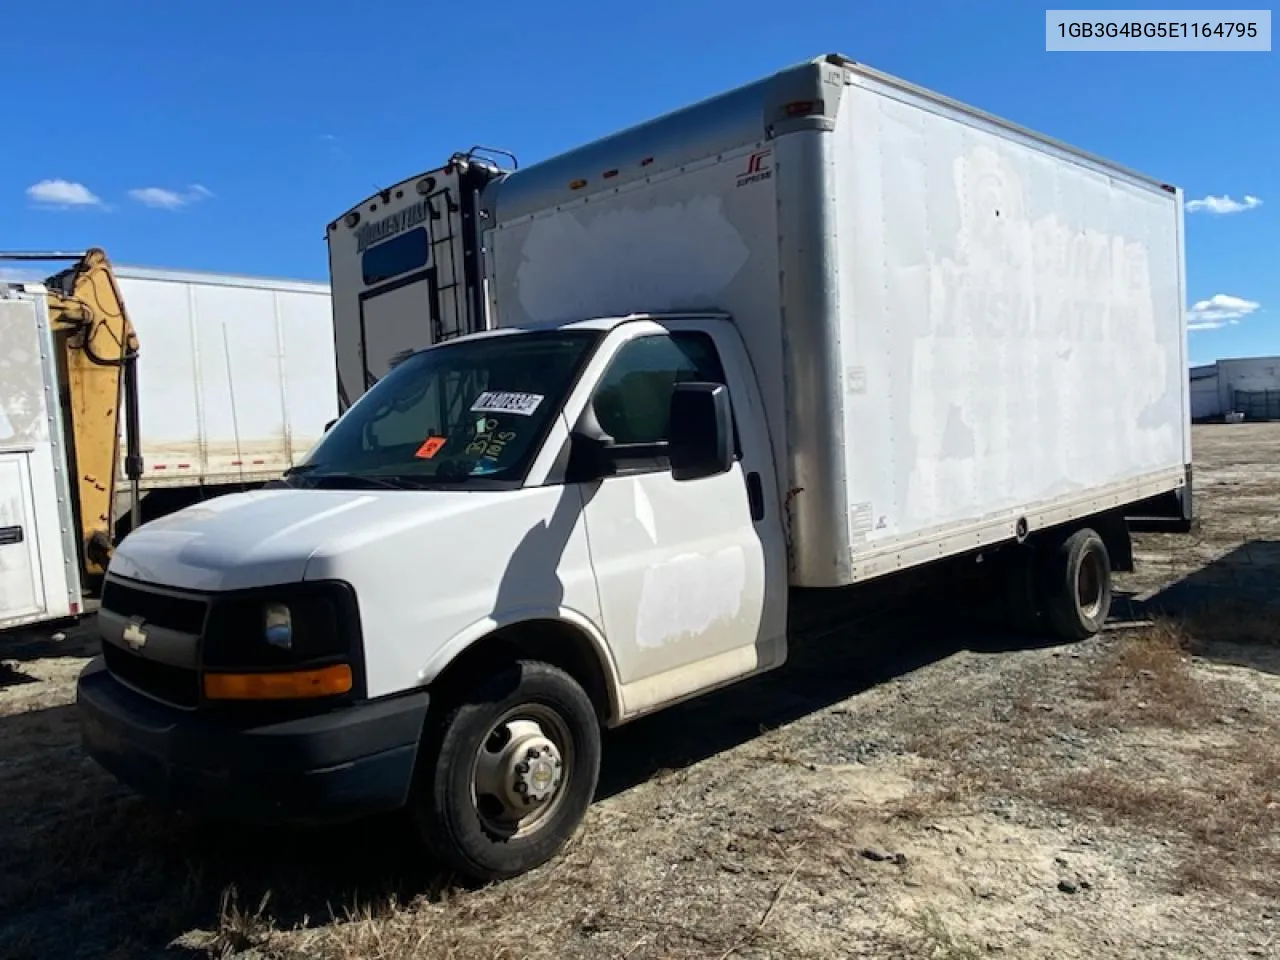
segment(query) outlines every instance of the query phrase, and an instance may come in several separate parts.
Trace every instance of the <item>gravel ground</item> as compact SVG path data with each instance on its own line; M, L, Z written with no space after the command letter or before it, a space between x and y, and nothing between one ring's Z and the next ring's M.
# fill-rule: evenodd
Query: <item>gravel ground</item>
M1188 537L1141 536L1136 573L1122 576L1111 627L1093 642L1057 647L960 621L938 585L928 604L869 593L823 611L823 638L796 642L785 668L610 733L599 798L578 837L556 861L512 882L477 890L459 889L420 858L392 820L327 831L266 831L205 824L160 811L132 797L81 755L72 704L75 677L94 648L87 629L0 638L0 958L196 956L388 958L785 957L1039 958L1280 957L1280 593L1274 586L1280 559L1280 425L1196 427L1198 532Z

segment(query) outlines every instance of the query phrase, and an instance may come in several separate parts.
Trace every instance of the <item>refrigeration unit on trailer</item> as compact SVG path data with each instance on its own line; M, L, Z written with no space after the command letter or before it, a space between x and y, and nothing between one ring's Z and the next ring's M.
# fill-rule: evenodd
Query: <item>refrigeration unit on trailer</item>
M493 180L478 195L487 302L484 329L388 362L418 334L382 343L378 369L356 370L363 394L276 489L223 498L140 529L114 555L102 619L105 657L87 668L78 687L88 751L125 782L188 811L271 819L345 818L406 807L425 844L464 876L507 877L551 858L578 825L598 782L601 730L779 665L814 594L936 562L979 557L1010 586L1010 613L1070 641L1096 634L1109 612L1111 571L1131 566L1129 517L1162 518L1185 529L1191 508L1180 191L850 61L829 55ZM378 314L378 330L413 330L432 314L418 299ZM352 356L363 346L352 299L345 322Z
M343 410L408 353L447 339L485 328L478 212L480 190L499 173L499 168L474 150L453 156L445 166L411 177L364 200L328 225L327 237L334 302L333 319L341 406Z

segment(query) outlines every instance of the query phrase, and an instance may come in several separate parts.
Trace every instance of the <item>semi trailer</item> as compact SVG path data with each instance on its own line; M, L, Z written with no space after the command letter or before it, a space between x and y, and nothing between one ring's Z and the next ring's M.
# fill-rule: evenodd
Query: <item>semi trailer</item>
M88 753L134 789L190 812L258 820L335 821L387 810L406 811L427 848L464 877L507 878L550 859L579 824L597 786L602 731L784 664L808 600L948 562L978 561L1007 580L1011 614L1068 642L1095 635L1109 614L1112 571L1131 567L1130 523L1137 517L1185 530L1192 513L1180 190L835 54L818 58L520 170L487 171L470 202L471 226L436 243L450 197L435 192L459 166L412 178L331 225L335 303L339 371L351 372L349 407L304 460L269 489L223 497L152 523L124 541L111 560L100 619L104 653L80 677L78 695ZM436 309L446 246L452 263L476 264L446 316ZM369 275L354 270L368 254L417 230L411 256L375 258ZM408 299L389 294L362 295L399 279Z

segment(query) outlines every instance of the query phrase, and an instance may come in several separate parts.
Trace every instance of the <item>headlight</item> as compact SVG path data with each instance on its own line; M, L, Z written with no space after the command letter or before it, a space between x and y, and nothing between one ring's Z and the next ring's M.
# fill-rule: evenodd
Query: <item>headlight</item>
M335 582L304 582L223 593L212 600L201 642L200 658L203 666L217 670L245 670L328 663L338 658L351 657L360 643L360 627L354 591L347 585Z
M264 611L263 636L266 642L270 645L283 650L292 650L292 617L290 609L286 604L276 603L265 604Z

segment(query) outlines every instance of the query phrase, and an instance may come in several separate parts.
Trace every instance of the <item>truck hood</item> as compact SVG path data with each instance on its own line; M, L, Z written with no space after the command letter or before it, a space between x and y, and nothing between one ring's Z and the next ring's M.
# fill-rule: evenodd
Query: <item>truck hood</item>
M276 489L225 495L149 522L124 538L115 551L109 568L112 574L175 588L197 590L231 590L304 580L317 553L331 554L378 538L388 532L430 525L445 517L481 508L497 497L511 497L511 492L414 490L400 491Z

